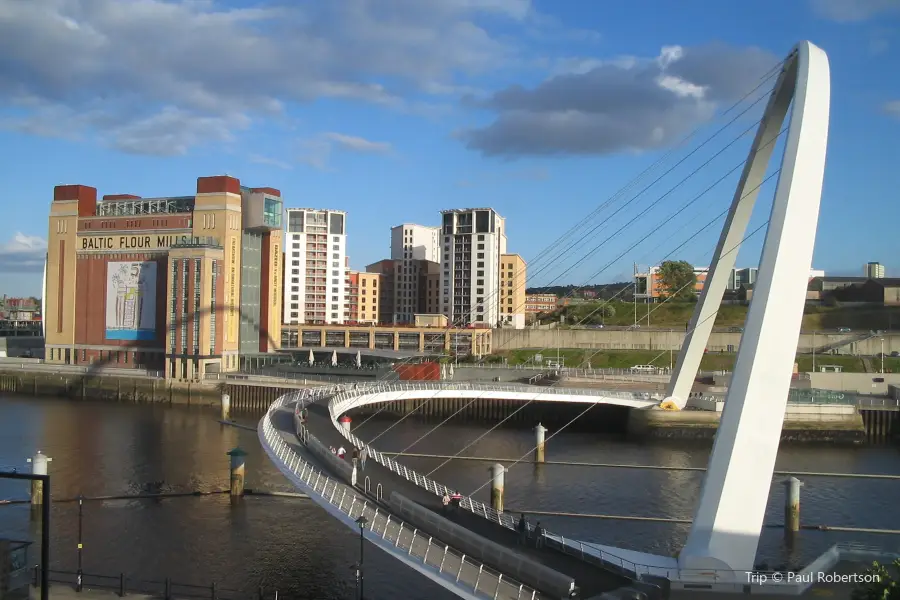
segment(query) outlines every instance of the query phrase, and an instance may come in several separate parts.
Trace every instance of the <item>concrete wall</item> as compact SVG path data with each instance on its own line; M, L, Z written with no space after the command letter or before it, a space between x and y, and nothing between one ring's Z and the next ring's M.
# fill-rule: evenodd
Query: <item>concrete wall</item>
M558 347L565 348L649 350L679 350L685 335L685 331L643 330L631 331L627 330L569 329L550 330L544 329L532 329L518 330L501 329L493 331L493 352L525 348L550 349ZM863 341L851 343L836 350L839 354L855 354L874 355L883 351L880 339L884 338L884 352L900 351L900 334L886 334ZM855 338L858 334L818 333L802 333L798 343L798 352L810 352L813 347L819 348ZM706 348L712 351L736 351L741 340L741 333L713 332Z
M815 388L866 394L887 395L889 384L900 385L900 373L817 373L809 373L811 387ZM883 379L883 382L876 382L875 379Z

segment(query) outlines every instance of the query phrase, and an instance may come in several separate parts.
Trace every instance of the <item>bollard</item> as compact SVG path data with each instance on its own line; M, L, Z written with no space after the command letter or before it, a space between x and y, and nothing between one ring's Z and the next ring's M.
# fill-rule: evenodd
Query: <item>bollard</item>
M800 480L795 477L789 477L782 482L785 487L784 524L786 534L800 531L800 489L803 484Z
M238 446L227 453L230 458L230 494L233 499L242 497L244 494L245 472L245 458L248 454Z
M350 432L352 420L348 415L343 415L339 420L341 426L346 432Z
M535 433L535 450L534 461L537 463L544 463L545 459L545 433L548 430L539 423L534 429Z
M492 475L491 492L491 507L498 512L503 512L504 508L504 480L505 468L502 464L496 463L491 468Z
M48 471L48 464L53 459L48 457L39 450L35 455L27 460L32 466L32 474L37 475L47 475ZM42 494L43 490L43 482L38 480L31 481L31 505L41 505L43 500Z
M226 393L221 393L221 418L223 421L227 421L231 420L231 416L230 395Z

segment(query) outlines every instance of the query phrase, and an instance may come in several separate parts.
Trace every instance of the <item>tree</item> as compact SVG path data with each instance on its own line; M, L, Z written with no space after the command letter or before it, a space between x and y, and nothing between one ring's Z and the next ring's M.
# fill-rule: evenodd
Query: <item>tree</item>
M664 261L660 266L657 273L657 277L664 291L664 295L668 298L679 300L689 300L694 298L694 289L697 279L692 265L685 261Z
M896 578L900 568L900 559L895 559L889 568L877 562L873 563L871 567L865 571L864 575L866 583L862 583L852 592L851 600L900 600L900 583Z

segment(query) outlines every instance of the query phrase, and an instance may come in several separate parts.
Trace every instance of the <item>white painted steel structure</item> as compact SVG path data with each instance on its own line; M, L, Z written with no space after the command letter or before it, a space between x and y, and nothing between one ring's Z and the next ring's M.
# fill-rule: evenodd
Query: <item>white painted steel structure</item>
M442 398L467 399L484 399L598 404L611 404L633 408L650 408L659 404L661 396L644 392L610 391L587 389L543 387L520 385L457 383L421 383L410 383L360 386L335 396L329 405L335 419L350 410L371 404L404 400L426 401Z
M824 51L807 41L797 45L785 62L761 122L722 233L670 387L666 404L671 408L683 408L709 338L722 297L742 239L775 146L772 142L780 133L791 108L785 148L753 296L692 529L679 558L679 567L692 570L749 571L753 569L782 427L812 260L826 157L830 103L830 76L828 59Z

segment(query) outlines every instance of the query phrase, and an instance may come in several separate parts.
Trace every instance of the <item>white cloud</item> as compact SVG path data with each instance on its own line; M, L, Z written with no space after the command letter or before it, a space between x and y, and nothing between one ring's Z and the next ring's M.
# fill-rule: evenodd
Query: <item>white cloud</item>
M810 0L813 11L820 17L837 22L859 22L866 21L881 14L895 12L900 13L900 2L896 0Z
M335 151L341 151L362 154L373 154L386 155L394 152L391 143L373 141L361 137L333 132L328 132L300 142L301 151L300 162L317 169L327 171L332 170L330 163L331 157Z
M392 149L391 144L384 142L377 142L358 137L332 132L323 134L325 138L341 148L353 152L382 154L389 153Z
M530 89L515 85L499 91L484 100L468 101L496 113L496 119L488 125L459 132L457 136L470 148L488 155L513 157L527 155L600 154L651 149L666 146L713 116L722 103L736 100L751 90L779 59L757 48L735 48L720 43L706 46L685 48L678 46L663 47L657 57L646 59L627 57L609 61L573 61L559 66L564 70Z
M293 169L292 165L285 161L266 156L253 154L249 156L249 161L252 163L273 166L281 169L288 170Z
M47 248L47 242L43 237L27 235L17 231L10 240L0 245L0 273L42 272Z
M321 98L338 98L419 112L429 109L419 96L465 90L458 77L488 72L508 64L519 52L509 37L494 37L479 23L500 18L520 27L532 26L538 20L529 0L342 0L235 8L205 0L18 0L0 3L0 111L6 109L2 125L39 135L93 138L125 151L165 155L181 154L199 143L222 143L255 119L280 114L288 104L309 102Z
M882 106L882 110L887 114L896 118L900 119L900 100L892 100L885 102Z

